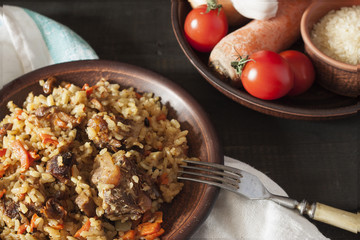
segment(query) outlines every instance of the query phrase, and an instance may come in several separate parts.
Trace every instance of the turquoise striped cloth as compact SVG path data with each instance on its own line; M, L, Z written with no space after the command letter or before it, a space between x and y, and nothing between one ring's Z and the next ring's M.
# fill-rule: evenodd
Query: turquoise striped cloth
M98 59L98 56L86 41L69 28L49 18L30 10L14 6L4 5L0 10L1 14L0 19L0 49L1 53L0 76L0 88L10 81L26 73L45 66L53 64L77 60L94 59Z

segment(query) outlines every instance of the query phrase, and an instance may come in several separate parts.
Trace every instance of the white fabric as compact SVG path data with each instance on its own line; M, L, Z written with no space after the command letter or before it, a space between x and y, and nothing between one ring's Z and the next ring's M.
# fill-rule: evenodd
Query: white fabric
M2 48L2 64L3 72L1 75L1 79L0 83L4 83L8 79L13 79L23 74L36 69L53 63L45 43L39 30L34 22L30 17L23 9L17 7L7 6L3 6L2 11L2 25L0 22L0 40L4 45Z
M234 193L222 189L219 196L211 213L205 222L191 238L193 240L208 239L225 240L235 240L239 239L250 240L298 240L317 240L326 239L311 222L296 212L285 208L275 203L265 200L249 200ZM284 190L264 174L244 163L228 157L224 157L225 165L235 167L249 172L259 177L260 179L269 190L271 192L278 195L287 196Z
M3 5L0 9L0 52L1 56L0 61L0 89L8 82L24 74L42 67L57 63L87 59L98 59L97 55L91 47L79 36L67 27L53 20L27 9L14 6Z

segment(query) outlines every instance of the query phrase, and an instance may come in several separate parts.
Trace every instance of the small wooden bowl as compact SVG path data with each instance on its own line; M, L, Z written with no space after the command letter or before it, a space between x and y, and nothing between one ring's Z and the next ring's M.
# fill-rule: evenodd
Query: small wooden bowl
M180 122L182 129L189 131L188 138L189 152L189 156L199 157L201 160L206 162L223 163L223 156L218 137L207 115L196 101L190 95L177 85L169 80L153 72L134 66L128 64L102 60L90 60L86 61L77 61L53 65L33 71L16 79L5 86L0 91L0 120L9 112L6 106L8 101L12 101L19 106L21 106L28 94L32 91L35 95L43 93L38 81L52 76L56 77L58 81L66 81L77 85L82 86L86 83L93 85L103 77L111 82L120 84L121 88L133 87L140 92L153 92L156 96L160 96L162 103L168 107L169 111L169 116L176 119ZM162 205L162 209L164 213L164 222L162 226L165 230L165 234L160 237L164 240L178 240L189 239L190 237L207 217L219 192L218 188L207 185L190 182L184 182L184 188L174 199L172 203Z
M311 31L316 23L331 10L337 10L343 7L349 7L355 5L359 5L359 0L349 0L347 1L318 1L311 4L304 13L301 22L301 32L302 38L305 44L305 51L311 58L315 66L317 74L317 82L326 89L340 95L351 97L358 97L360 94L360 65L353 65L344 63L333 59L323 53L315 46L311 40Z

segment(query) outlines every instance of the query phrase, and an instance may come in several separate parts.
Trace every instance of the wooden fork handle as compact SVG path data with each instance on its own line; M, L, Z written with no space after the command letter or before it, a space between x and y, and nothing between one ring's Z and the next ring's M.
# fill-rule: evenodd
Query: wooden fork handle
M316 203L315 213L314 211L313 219L344 229L350 231L354 233L356 233L360 232L360 213L353 213L342 210L325 205L320 203Z

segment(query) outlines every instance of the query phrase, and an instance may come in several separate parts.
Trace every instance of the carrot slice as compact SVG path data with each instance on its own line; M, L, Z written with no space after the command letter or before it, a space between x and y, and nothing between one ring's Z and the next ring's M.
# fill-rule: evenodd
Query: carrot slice
M18 120L20 120L20 117L23 112L23 110L22 109L18 109L15 111L15 115Z
M26 193L18 193L17 195L19 200L21 201L25 199Z
M157 223L162 223L163 221L163 212L159 211L154 213L154 219L155 217L154 222Z
M62 224L58 224L54 226L50 226L54 229L59 230L64 229L64 225Z
M94 89L93 87L89 87L89 88L85 90L86 92L87 97L89 98L92 93Z
M30 222L30 232L33 232L34 228L36 228L37 227L35 223L36 221L39 217L36 213L34 214L33 215Z
M89 88L90 87L89 84L85 83L82 88L82 90L85 90Z
M24 225L20 225L18 229L17 234L23 234L25 232L28 225L26 224L22 224Z
M3 197L6 192L6 189L2 189L4 190L0 191L0 199Z
M87 83L83 85L82 90L86 92L87 97L89 98L89 97L92 93L95 88L95 86L91 87L90 88L89 83L88 85Z
M82 227L75 233L74 237L81 237L81 233L85 231L88 231L90 229L91 223L89 218Z
M47 134L45 134L41 133L40 136L41 140L42 138L42 143L45 144L53 145L55 146L59 144L60 143L56 140L52 138L54 136Z
M40 159L40 155L38 154L37 153L35 150L30 150L29 152L28 150L29 157L31 162L35 161L39 159Z
M135 91L135 95L137 99L140 99L142 96L140 93L136 92Z
M63 121L58 117L56 117L56 119L55 117L53 121L54 125L55 125L63 129L67 129L68 128L67 123Z
M145 239L148 240L153 240L158 237L162 235L165 231L162 227L159 231L149 235L144 236Z
M160 223L153 223L148 222L140 224L137 228L141 236L144 236L156 233L157 232L161 229L161 227Z
M27 150L26 150L21 142L22 141L16 140L11 145L13 152L16 158L20 159L21 167L25 170L27 170L30 166L32 162L31 163L30 158Z
M122 236L122 240L135 240L135 232L134 230L130 230L128 231Z
M161 120L165 120L166 119L166 115L164 113L160 113L162 114L158 115L156 119L159 121Z
M0 157L1 157L5 156L7 149L5 148L1 149L0 150Z
M158 182L163 185L165 185L169 184L169 180L168 173L164 172L166 173L163 173L163 174L159 176Z

